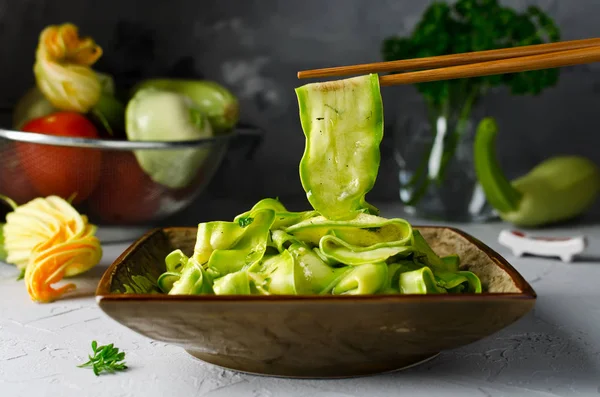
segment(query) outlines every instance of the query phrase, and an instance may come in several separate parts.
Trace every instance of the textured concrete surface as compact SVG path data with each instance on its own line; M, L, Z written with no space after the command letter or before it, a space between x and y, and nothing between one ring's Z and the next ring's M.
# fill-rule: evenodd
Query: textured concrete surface
M371 377L341 380L295 380L260 377L237 373L205 364L192 358L179 348L147 339L111 320L99 310L92 295L97 282L104 269L126 246L122 245L107 247L102 265L77 280L79 295L47 305L30 303L23 284L14 280L17 273L13 266L0 265L0 395L8 397L49 396L203 396L307 397L410 396L540 396L591 396L600 394L600 341L597 336L600 325L600 293L596 285L600 276L600 227L586 226L569 229L553 229L547 233L559 236L582 233L589 237L591 247L579 261L569 264L547 259L531 258L517 259L495 242L499 232L505 225L499 223L486 225L457 225L490 245L506 257L530 282L539 296L536 306L530 314L496 334L466 347L445 352L430 362L402 372ZM75 366L86 360L90 342L95 339L102 343L113 343L126 351L130 369L124 373L95 377L90 369L80 369ZM399 216L397 205L382 207L385 216Z

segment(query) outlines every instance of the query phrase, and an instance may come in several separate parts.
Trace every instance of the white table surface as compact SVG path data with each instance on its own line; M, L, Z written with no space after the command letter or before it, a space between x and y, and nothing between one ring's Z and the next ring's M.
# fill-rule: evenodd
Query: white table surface
M516 323L490 337L462 348L445 352L430 362L408 370L391 374L343 380L295 380L253 376L225 370L196 360L177 347L152 341L120 325L104 315L96 305L93 294L99 278L107 266L127 245L106 246L102 264L75 280L78 286L77 295L49 304L35 304L29 300L23 282L14 281L18 272L11 266L0 263L0 396L61 396L112 396L203 396L302 397L397 396L583 396L600 395L600 225L552 229L545 234L558 235L586 234L591 245L583 258L574 263L566 264L556 260L514 257L496 242L500 230L507 226L500 223L479 225L459 225L462 229L476 236L505 256L532 285L539 296L534 310ZM90 369L77 368L90 351L90 342L95 339L100 343L114 343L127 353L127 362L130 368L127 372L96 377ZM383 216L395 215L384 209Z

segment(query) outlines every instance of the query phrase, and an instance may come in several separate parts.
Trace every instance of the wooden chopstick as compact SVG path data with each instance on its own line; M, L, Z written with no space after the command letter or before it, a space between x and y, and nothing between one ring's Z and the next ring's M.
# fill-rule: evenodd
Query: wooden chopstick
M420 83L425 82L476 77L553 68L598 62L600 62L600 46L555 52L538 55L521 57L442 68L380 76L380 85L385 86Z
M378 73L447 67L522 57L600 46L600 38L587 39L567 41L552 43L492 50L412 59L364 64L308 70L298 72L298 79L341 76L359 74Z

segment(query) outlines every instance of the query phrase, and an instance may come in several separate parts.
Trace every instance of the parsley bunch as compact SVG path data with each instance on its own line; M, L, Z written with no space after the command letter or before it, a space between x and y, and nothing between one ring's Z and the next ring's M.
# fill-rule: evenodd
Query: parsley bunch
M470 52L539 44L558 41L560 37L559 29L553 20L536 6L530 6L522 13L500 5L497 0L459 0L452 6L443 2L435 2L428 7L411 35L407 37L390 37L384 40L382 47L383 57L386 61ZM472 96L482 95L489 88L503 85L509 88L512 94L519 95L531 94L536 95L546 88L556 85L559 77L559 69L547 69L517 73L446 81L422 83L417 85L419 91L430 105L438 107L450 100L451 95Z
M98 346L97 341L92 341L91 346L93 351L93 355L88 355L89 361L78 366L79 368L92 367L94 373L97 377L102 371L112 373L118 371L122 371L128 368L124 362L125 353L120 351L112 344L102 346Z

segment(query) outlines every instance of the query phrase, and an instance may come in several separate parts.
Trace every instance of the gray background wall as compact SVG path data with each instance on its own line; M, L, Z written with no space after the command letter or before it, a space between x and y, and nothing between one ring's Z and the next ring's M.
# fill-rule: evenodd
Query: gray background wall
M38 35L46 24L70 21L80 26L82 34L93 36L105 51L96 68L116 74L117 82L129 83L139 78L160 75L198 76L217 80L229 87L241 98L243 120L259 125L266 130L266 139L252 162L244 161L239 153L232 153L209 190L202 200L219 199L227 197L249 203L266 196L278 196L284 200L304 200L297 169L304 143L297 112L297 103L293 88L301 84L295 77L298 70L326 66L376 61L381 59L379 51L381 40L389 35L409 33L430 1L398 0L253 0L167 0L140 1L118 0L0 0L0 78L2 82L1 98L4 106L9 106L33 83L32 66ZM585 154L600 164L598 116L600 105L600 63L563 69L559 85L536 98L509 96L502 90L487 97L483 104L488 113L496 115L503 129L498 143L501 160L512 177L524 172L547 156L563 153ZM560 25L564 40L599 36L600 0L503 0L504 4L522 8L530 4L537 4L551 14ZM396 166L391 155L393 143L388 132L382 148L383 160L378 182L370 197L374 200L397 200ZM387 122L391 123L400 114L422 110L420 98L412 87L394 87L383 90ZM191 213L203 215L200 203L182 216L187 219Z

